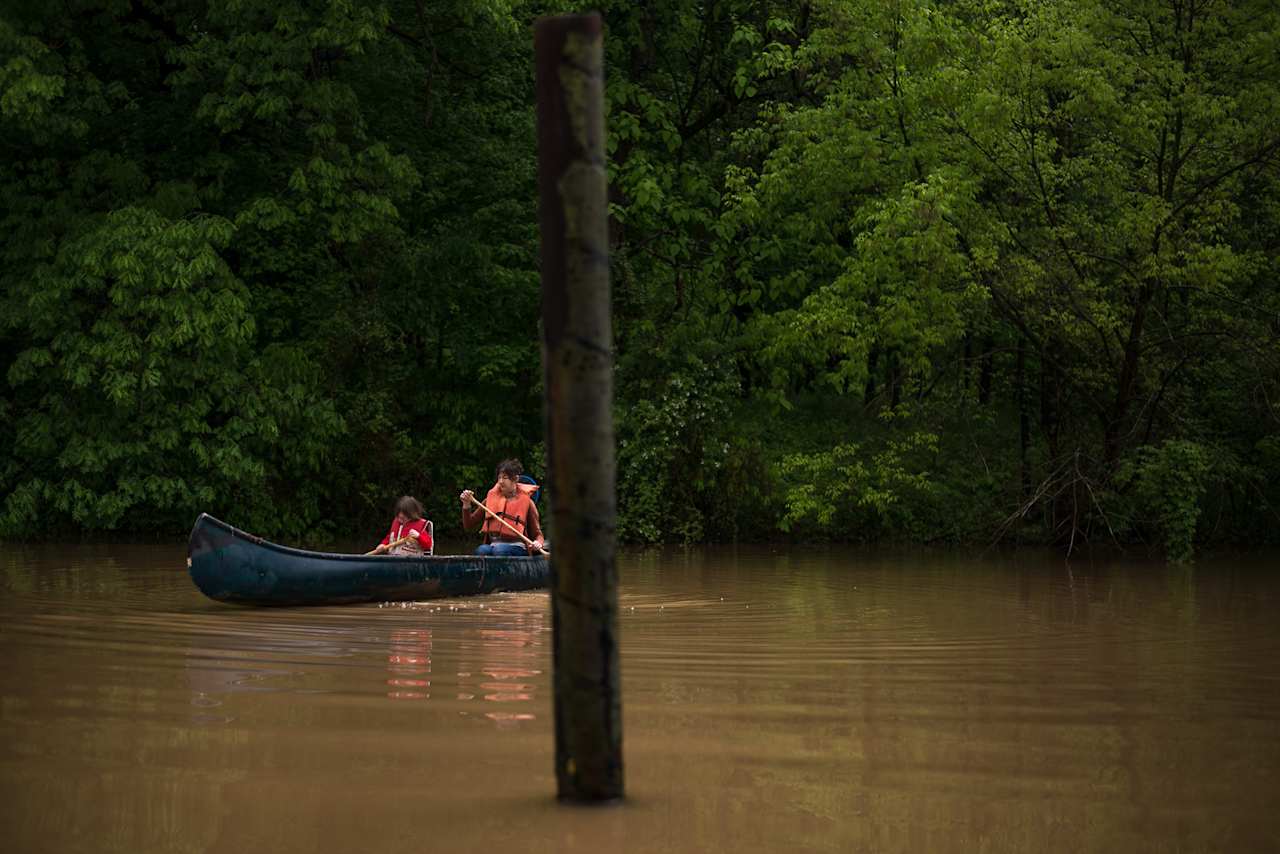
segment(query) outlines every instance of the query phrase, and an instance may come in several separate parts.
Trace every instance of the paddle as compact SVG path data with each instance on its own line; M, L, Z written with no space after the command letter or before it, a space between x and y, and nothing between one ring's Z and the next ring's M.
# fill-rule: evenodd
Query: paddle
M533 549L537 549L542 555L549 555L549 552L544 548L536 546L533 541L528 538L517 529L500 516L491 510L472 494L468 496L470 501L491 517L499 522L514 533L529 547Z
M405 536L388 544L386 551L389 552L398 546L403 544L414 538L411 536ZM365 553L365 555L373 555L378 553L377 548L376 548Z

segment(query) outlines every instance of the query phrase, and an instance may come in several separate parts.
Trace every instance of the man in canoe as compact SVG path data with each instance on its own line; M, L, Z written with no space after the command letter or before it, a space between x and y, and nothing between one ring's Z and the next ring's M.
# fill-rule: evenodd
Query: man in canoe
M481 507L471 490L465 490L460 494L463 528L468 531L480 525L484 540L474 553L478 555L519 555L543 552L544 542L538 511L529 493L536 487L518 483L524 469L518 460L507 459L498 464L495 471L497 482L488 492Z
M396 515L387 534L371 554L414 555L430 554L432 550L432 537L428 522L424 519L423 506L413 496L402 496L398 501L396 507Z

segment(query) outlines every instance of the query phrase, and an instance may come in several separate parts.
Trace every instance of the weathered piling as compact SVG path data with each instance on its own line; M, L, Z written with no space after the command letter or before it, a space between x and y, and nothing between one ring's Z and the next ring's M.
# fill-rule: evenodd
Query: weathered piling
M624 794L617 625L616 524L614 436L611 412L613 362L608 271L606 180L604 149L602 27L598 14L549 17L537 21L534 32L537 98L546 431L555 540L552 548L554 705L557 789L561 799L588 802L617 799Z

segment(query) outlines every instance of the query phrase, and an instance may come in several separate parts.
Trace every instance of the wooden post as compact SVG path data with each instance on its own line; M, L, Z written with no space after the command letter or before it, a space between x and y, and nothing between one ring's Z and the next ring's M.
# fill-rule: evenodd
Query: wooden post
M557 793L562 800L597 802L620 798L624 794L617 620L615 453L611 408L613 360L608 272L606 179L604 150L602 24L598 14L548 17L537 21L534 31L537 99L546 432L555 541L552 549L554 708Z

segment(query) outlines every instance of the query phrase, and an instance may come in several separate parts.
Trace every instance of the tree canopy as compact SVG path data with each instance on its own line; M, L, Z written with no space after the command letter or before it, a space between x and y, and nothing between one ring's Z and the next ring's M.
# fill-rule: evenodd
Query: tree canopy
M1275 542L1280 476L1280 9L1267 0L812 0L607 1L606 54L621 536L639 542L793 538L849 541L1135 543L1187 558L1198 544ZM442 529L455 523L457 490L484 485L497 459L516 455L539 475L542 441L531 20L565 5L517 0L454 0L436 4L350 0L46 0L6 6L0 16L0 367L0 534L31 537L117 530L177 534L203 509L263 535L308 540L377 529L398 493L418 494Z

